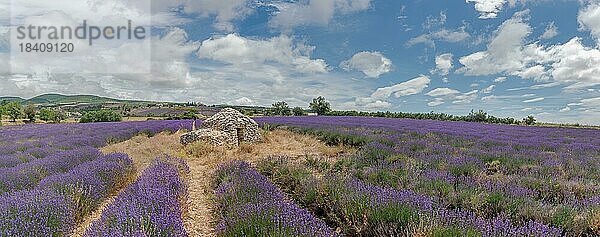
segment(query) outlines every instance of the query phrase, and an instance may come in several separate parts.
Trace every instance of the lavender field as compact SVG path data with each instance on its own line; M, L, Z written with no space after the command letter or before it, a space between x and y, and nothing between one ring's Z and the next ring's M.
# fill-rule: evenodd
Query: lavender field
M125 154L103 154L97 149L108 144L126 140L138 134L152 135L162 131L176 131L189 126L190 122L176 121L155 121L149 122L78 124L13 126L0 128L0 236L69 236L77 224L98 207L101 202L133 173L132 160ZM149 220L149 225L156 221ZM126 207L120 211L128 211Z
M217 169L210 185L214 194L214 234L218 236L600 236L600 130L493 125L477 123L398 119L346 117L265 117L256 119L265 131L283 129L318 138L327 145L356 147L356 152L327 158L307 155L299 159L274 154L253 163L244 161L222 162ZM149 121L147 122L12 126L0 128L0 236L68 236L115 191L122 189L114 199L84 232L82 236L189 236L183 218L188 211L185 202L189 192L197 187L188 185L186 178L190 170L184 159L161 155L132 182L127 184L136 172L132 159L123 153L102 154L99 148L143 134L150 136L163 131L190 130L191 121Z
M491 125L478 123L346 117L287 117L259 119L262 124L279 124L297 132L315 135L330 144L348 144L362 147L356 155L340 158L334 163L311 159L300 165L290 163L284 158L273 158L258 165L258 169L271 178L302 206L321 216L331 226L350 236L541 236L600 236L600 130Z

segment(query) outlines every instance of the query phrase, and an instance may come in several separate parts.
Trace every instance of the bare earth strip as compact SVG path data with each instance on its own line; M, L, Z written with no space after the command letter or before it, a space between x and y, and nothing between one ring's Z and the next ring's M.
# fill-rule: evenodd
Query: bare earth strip
M132 177L125 182L117 191L110 194L109 197L100 204L98 209L84 219L84 221L77 226L72 236L75 237L81 237L92 222L100 218L104 209L110 205L124 188L135 181L140 174L148 167L157 155L164 154L174 155L172 152L182 148L180 144L176 141L173 141L173 135L162 133L150 138L143 136L137 136L129 140L102 148L101 151L105 154L118 152L127 154L133 161L136 172L136 177Z
M245 144L235 149L216 148L200 144L195 144L185 147L179 144L179 137L182 133L170 134L159 134L153 137L138 136L124 142L108 146L101 150L106 153L119 152L128 154L133 160L139 175L154 159L157 155L166 154L186 159L191 172L186 178L189 189L189 195L186 204L183 219L186 230L189 236L215 236L214 228L216 224L214 217L215 206L213 200L214 193L211 184L213 174L218 165L233 160L243 160L253 163L259 160L272 155L283 155L293 157L313 156L330 157L335 157L340 154L352 152L352 150L345 147L329 147L312 137L281 130L277 130L265 134L263 143L251 145ZM114 196L103 203L97 212L93 213L78 229L77 233L83 233L89 224L100 217L103 209L114 201ZM82 236L77 234L73 236Z

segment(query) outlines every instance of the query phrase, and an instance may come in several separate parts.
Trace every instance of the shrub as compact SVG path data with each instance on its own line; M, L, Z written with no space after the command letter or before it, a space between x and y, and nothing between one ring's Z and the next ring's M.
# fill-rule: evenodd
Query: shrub
M329 102L327 102L325 98L321 96L320 96L316 98L310 103L310 106L311 110L319 115L327 115L330 111L331 113L331 106Z
M49 108L44 108L39 111L39 116L42 121L55 123L59 123L63 120L66 119L66 115L62 112L57 110L47 109Z
M86 123L105 122L118 122L122 120L122 116L118 113L114 111L106 110L101 110L99 111L94 111L85 113L80 119L80 123Z
M300 107L294 107L292 113L293 111L294 116L303 116L307 115L306 111Z

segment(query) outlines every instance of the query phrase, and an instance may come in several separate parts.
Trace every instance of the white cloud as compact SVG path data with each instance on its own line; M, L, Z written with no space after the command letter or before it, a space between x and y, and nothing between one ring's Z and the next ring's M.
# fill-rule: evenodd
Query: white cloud
M399 97L421 93L425 88L427 88L430 82L430 78L426 76L422 76L415 78L405 82L397 84L393 86L381 88L377 89L372 95L371 98L383 100L389 98L392 94L396 97Z
M214 27L222 31L231 32L234 30L233 20L242 19L244 18L253 12L248 0L188 0L184 2L184 11L188 13L198 13L204 17L215 16L215 22Z
M597 38L600 45L600 2L596 1L590 1L589 5L585 8L581 9L578 15L578 21L582 29L590 31L592 35Z
M582 99L580 102L582 106L586 107L593 108L597 109L600 108L600 97L595 97L597 98Z
M555 24L554 22L550 22L546 28L544 32L540 37L540 39L545 39L545 40L553 38L559 34L558 29Z
M453 54L449 53L445 53L447 54L443 54L436 56L435 61L436 65L436 69L431 73L438 73L439 75L446 76L450 73L449 72L453 67Z
M365 97L367 98L357 98L354 103L354 107L355 106L359 108L363 108L368 110L372 110L383 109L388 108L392 106L392 104L386 101L374 99L369 97Z
M456 104L466 104L470 103L478 97L478 90L475 90L468 92L457 95L451 99L455 100L451 103Z
M505 82L507 79L507 77L497 77L494 81L494 82L499 83Z
M470 34L465 31L465 27L461 27L460 29L456 30L441 29L437 31L425 34L420 35L414 38L412 38L405 44L408 46L413 46L419 44L425 44L431 47L434 47L437 40L446 42L455 43L460 42L466 40L470 38Z
M523 103L531 103L540 102L546 99L542 97L539 98L536 98L528 100L523 101Z
M254 103L254 101L246 97L242 97L238 99L237 98L234 102L233 100L233 105L240 105L244 106L253 105Z
M504 72L517 72L526 68L523 61L524 55L522 45L525 39L531 32L531 27L524 22L524 16L529 12L521 12L516 14L510 19L504 22L495 33L495 36L490 43L487 50L479 52L460 58L459 62L465 66L459 70L467 75L477 76L497 74Z
M526 37L532 32L531 28L526 22L529 11L517 12L511 19L504 22L496 32L486 51L477 52L460 58L459 62L464 66L456 72L471 76L493 75L500 74L506 76L516 76L526 79L530 79L538 81L551 81L555 83L569 85L565 88L568 92L600 84L600 49L583 46L580 38L575 37L566 43L545 47L541 46L536 43L525 44Z
M487 94L489 94L493 92L496 86L494 85L490 85L490 86L482 90L482 93Z
M348 60L344 61L340 64L340 67L347 71L353 70L357 70L363 72L367 77L372 78L377 78L383 74L387 73L391 71L393 66L392 61L379 52L359 52L352 57Z
M460 92L456 90L448 88L437 88L427 93L426 94L426 95L434 97L438 97L447 96L453 95L460 94Z
M502 10L503 6L507 1L508 0L466 0L467 3L475 3L475 8L480 14L479 18L484 19L496 18L499 12Z
M328 66L324 60L320 59L311 59L310 55L315 48L300 43L294 44L292 39L284 35L265 40L258 40L246 38L235 34L230 34L226 36L213 38L204 41L196 54L202 59L208 59L234 65L241 67L253 67L256 65L274 63L284 66L293 68L294 71L301 73L324 73L328 71Z
M600 97L594 97L592 98L582 99L578 102L574 103L570 103L564 108L560 110L562 112L566 114L570 114L575 117L576 121L579 123L585 123L590 124L599 125L600 109ZM573 120L569 121L573 123Z
M427 104L430 106L437 106L443 104L446 100L450 100L454 104L466 104L471 102L478 97L478 90L474 90L469 92L463 93L457 90L452 89L448 88L437 88L425 94L435 99Z
M434 107L444 104L445 102L443 98L435 98L434 100L427 103L428 106L433 107Z
M328 25L336 14L347 14L366 10L370 8L371 0L307 0L309 1L289 2L279 2L271 4L279 10L269 22L272 27L280 28L285 30L289 30L297 26L316 25Z
M566 89L577 89L600 85L600 50L596 48L591 48L583 46L579 38L574 38L562 45L553 46L549 50L552 54L553 61L551 75L555 81L563 83L570 84Z

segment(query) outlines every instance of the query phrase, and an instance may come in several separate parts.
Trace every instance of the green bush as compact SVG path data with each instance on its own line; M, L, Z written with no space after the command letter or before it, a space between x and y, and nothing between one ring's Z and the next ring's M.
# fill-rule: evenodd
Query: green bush
M101 110L99 111L93 111L85 113L80 119L80 123L86 123L105 122L118 122L122 120L122 116L118 113L114 111L106 110Z
M66 119L66 115L61 111L49 109L48 108L44 108L39 111L39 116L42 121L56 123L60 123L61 121Z

